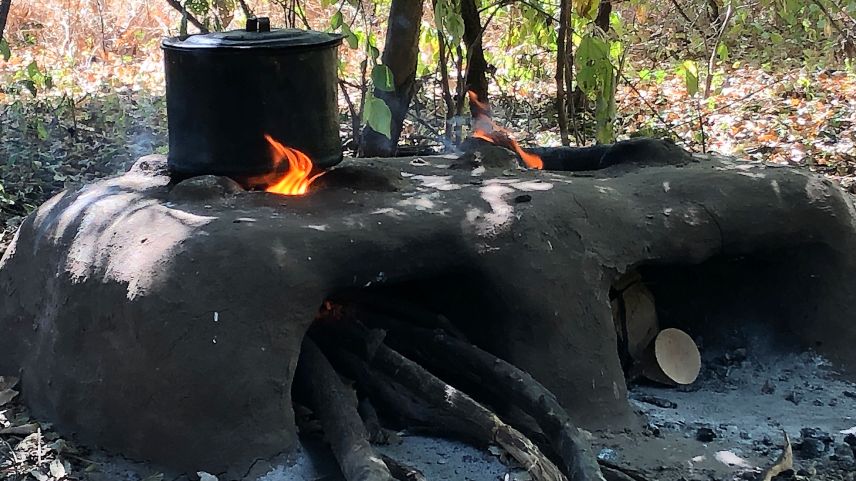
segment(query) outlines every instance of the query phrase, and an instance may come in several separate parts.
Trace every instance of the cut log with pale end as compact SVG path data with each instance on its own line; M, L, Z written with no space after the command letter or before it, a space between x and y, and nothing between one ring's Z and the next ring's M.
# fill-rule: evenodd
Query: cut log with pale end
M654 381L671 385L688 385L695 381L700 371L701 363L700 354L695 343L689 335L680 329L668 328L660 332L650 346L642 366L642 375Z
M368 435L357 410L354 394L345 386L322 352L310 339L306 338L303 342L297 370L297 379L299 387L308 391L313 403L312 407L319 418L327 440L347 481L392 481L393 477L386 465L372 448L368 440Z
M658 322L654 297L648 288L641 282L634 282L622 289L614 302L620 303L619 312L621 316L622 332L628 355L634 361L639 361L643 359L646 349L656 337L660 329Z
M392 328L387 337L387 342L421 364L451 377L451 382L476 383L481 390L486 390L493 397L509 401L533 418L547 438L550 446L560 458L569 479L573 481L603 480L603 476L589 445L564 409L552 393L528 374L511 364L473 345L449 336L441 331L431 331L399 323L394 326L388 325L396 321L387 318L385 323Z

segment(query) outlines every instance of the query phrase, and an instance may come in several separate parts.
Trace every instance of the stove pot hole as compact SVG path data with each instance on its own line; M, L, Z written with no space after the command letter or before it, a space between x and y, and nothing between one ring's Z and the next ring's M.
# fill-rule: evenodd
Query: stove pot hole
M341 35L293 29L270 29L268 18L249 19L246 29L192 36L185 38L174 37L163 40L169 132L169 167L175 173L186 176L209 174L229 176L240 180L275 170L270 144L265 138L266 133L283 144L301 151L309 157L317 168L327 168L340 162L342 158L337 102L337 80L338 46L342 40Z

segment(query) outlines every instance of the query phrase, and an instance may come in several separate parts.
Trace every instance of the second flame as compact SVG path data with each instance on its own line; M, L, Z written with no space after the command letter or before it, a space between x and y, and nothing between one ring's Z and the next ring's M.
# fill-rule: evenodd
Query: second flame
M539 155L524 151L516 141L511 137L511 133L506 129L496 124L492 119L490 115L490 108L488 104L479 100L476 93L472 91L468 91L470 103L476 106L474 114L474 121L472 137L484 140L491 143L507 148L517 153L528 168L537 169L543 169L543 162Z

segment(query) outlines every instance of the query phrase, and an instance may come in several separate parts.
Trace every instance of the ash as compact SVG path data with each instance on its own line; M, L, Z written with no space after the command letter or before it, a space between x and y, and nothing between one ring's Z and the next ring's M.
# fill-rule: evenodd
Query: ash
M792 443L795 456L795 472L785 479L856 480L856 435L856 385L843 379L831 362L812 352L784 352L756 339L745 347L730 350L712 349L704 353L702 373L692 386L673 388L644 384L634 386L629 394L632 403L645 420L643 434L603 433L595 442L599 456L623 465L642 466L658 480L714 480L753 479L781 453L786 431Z

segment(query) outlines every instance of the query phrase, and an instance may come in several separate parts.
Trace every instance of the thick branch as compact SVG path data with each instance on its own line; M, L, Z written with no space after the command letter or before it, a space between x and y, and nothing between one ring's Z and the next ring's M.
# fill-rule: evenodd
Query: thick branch
M354 395L344 385L322 352L308 337L303 341L296 379L300 388L308 392L312 402L312 407L320 421L327 439L346 479L350 481L389 481L393 479L387 467L370 446L366 430L357 411Z
M5 27L10 9L11 4L11 0L0 0L0 39L4 38Z
M170 5L179 12L187 18L187 21L199 29L201 33L209 33L209 30L194 16L177 0L166 0L169 5Z
M416 393L423 402L443 411L457 420L454 426L449 426L450 430L456 430L460 433L485 443L495 443L507 451L510 456L527 469L536 481L566 481L565 477L559 470L533 443L517 430L503 422L499 417L464 393L447 384L417 364L381 343L377 343L377 335L357 323L349 322L335 330L352 347L362 344L363 348L356 348L357 354L365 360L370 368L386 375L408 390Z
M546 436L550 445L560 458L571 481L604 480L588 443L582 436L567 413L552 393L524 371L475 346L451 337L440 331L433 331L399 324L395 329L391 330L387 338L394 347L403 351L423 365L443 372L459 381L476 384L495 399L507 399L532 417Z

